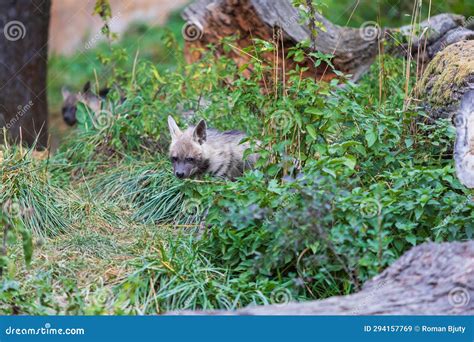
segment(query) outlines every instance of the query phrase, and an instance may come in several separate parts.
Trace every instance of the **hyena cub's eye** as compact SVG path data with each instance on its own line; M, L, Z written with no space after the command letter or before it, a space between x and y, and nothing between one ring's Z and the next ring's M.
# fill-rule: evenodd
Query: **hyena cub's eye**
M172 162L177 162L178 160L179 159L175 156L171 157L171 159Z
M196 160L194 159L195 158L189 157L185 159L187 163L188 161L188 163L192 163Z

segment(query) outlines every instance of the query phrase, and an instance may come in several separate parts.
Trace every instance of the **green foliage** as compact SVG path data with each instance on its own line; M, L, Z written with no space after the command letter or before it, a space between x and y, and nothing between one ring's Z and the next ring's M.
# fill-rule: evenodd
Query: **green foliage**
M2 231L2 242L0 258L0 278L3 273L4 269L8 268L10 261L7 254L7 249L9 245L13 245L17 243L17 239L21 238L22 242L23 256L26 264L29 265L31 262L33 252L32 233L27 229L25 227L20 217L20 207L16 201L5 202L3 206L3 210L0 214L0 227Z
M225 284L223 295L233 308L259 301L248 292L247 283L258 289L261 298L271 299L274 289L282 286L291 298L318 298L350 292L389 265L410 247L427 240L442 241L472 237L472 203L466 200L468 193L456 179L449 154L454 133L449 123L442 121L428 126L415 118L424 114L415 108L404 111L405 61L386 56L356 85L340 76L327 84L301 77L301 70L290 71L285 84L275 80L273 86L262 93L261 87L271 73L272 66L254 61L255 72L248 77L241 76L233 62L224 58L217 60L208 52L200 62L163 73L147 62L139 62L133 72L121 73L127 101L111 107L112 115L103 126L94 125L94 116L89 123L80 127L74 141L80 150L65 144L62 157L74 166L88 160L83 170L93 191L105 202L113 202L127 212L133 220L165 226L171 225L194 236L199 225L199 241L177 234L175 242L159 243L159 256L150 259L146 253L130 265L138 269L121 284L110 309L125 313L141 304L139 312L186 309L226 307L216 296L221 290L212 284ZM250 134L250 141L260 140L253 148L261 155L256 169L232 183L209 179L181 182L171 176L169 163L162 159L169 139L166 121L168 114L177 117L185 126L186 117L180 117L177 109L196 113L189 123L205 118L211 126L221 129L243 129ZM288 53L292 59L311 58L315 66L324 63L331 67L330 56L318 53L309 53L297 47ZM258 55L273 50L272 44L258 41L250 52ZM113 161L113 167L105 171L100 166ZM202 107L200 99L206 99L209 104ZM223 87L230 77L233 84Z
M29 262L32 240L25 233L48 238L39 248L52 260L34 260L31 272L9 263L9 274L0 287L0 311L13 313L108 314L149 314L188 309L232 309L251 304L262 304L321 298L354 291L413 246L429 240L442 241L471 239L474 235L472 194L457 181L452 161L453 126L447 121L424 123L422 110L410 104L408 96L413 88L413 75L405 75L406 61L382 55L357 85L335 70L336 78L326 83L303 77L305 69L298 65L281 80L263 57L277 48L274 43L257 40L243 52L253 56L250 75L244 72L250 65L238 66L224 56L216 60L211 46L199 62L188 65L182 63L179 39L155 29L142 39L159 46L158 51L143 49L138 56L130 43L149 28L138 24L115 46L100 45L89 53L99 55L91 62L52 59L52 67L73 65L71 73L62 77L73 79L83 66L88 79L96 68L112 87L105 110L97 114L82 106L78 112L79 125L51 159L43 162L31 159L29 154L10 149L2 160L1 201L13 200L32 210L32 219L22 218L15 235L23 237L23 246L12 240L9 259L17 261L21 250ZM204 118L213 129L239 129L248 133L252 147L247 151L261 154L257 166L233 182L211 178L181 181L174 177L166 155L170 137L166 117L171 114L182 127ZM318 66L332 67L330 55L308 51L306 42L288 51L287 57L298 63L306 59ZM155 57L172 54L176 63L169 68L156 62ZM232 49L234 38L225 38L221 47L226 51ZM23 282L11 281L17 275Z
M157 252L159 258L153 257L134 259L133 264L137 270L120 286L115 306L135 308L140 307L139 311L132 310L133 313L160 313L164 311L178 310L215 309L221 308L234 309L251 304L263 304L276 303L277 299L275 296L279 290L290 296L290 292L285 291L285 284L269 279L261 279L256 282L250 278L235 278L229 269L217 267L209 259L209 255L201 247L201 242L196 242L194 238L179 235L170 239L162 240L155 238L147 248L151 248Z
M413 120L419 112L403 111L404 93L400 88L405 82L400 60L386 57L384 68L390 79L382 81L382 97L373 79L381 65L374 65L371 72L357 86L346 81L342 88L335 82L322 85L307 79L289 78L283 95L265 96L253 90L258 79L254 83L245 78L236 80L239 89L227 96L234 97L236 92L246 95L238 97L239 110L233 123L246 122L253 125L246 131L265 132L256 136L266 148L261 153L260 171L250 172L236 182L219 184L214 183L198 184L193 195L201 198L202 207L210 209L206 222L211 227L206 237L206 247L216 263L229 267L239 274L257 280L277 277L289 282L294 293L311 297L344 292L356 287L389 265L410 247L427 240L440 241L471 238L473 231L470 219L473 214L469 193L457 180L449 153L454 136L453 128L444 120L429 126ZM208 116L210 122L221 122L223 114L203 111L203 116ZM299 160L301 169L294 168L295 158ZM390 93L390 101L383 100Z
M93 35L84 45L76 55L70 56L51 55L49 59L48 78L48 101L50 105L53 117L53 126L56 120L62 120L60 112L62 103L61 88L65 86L75 91L79 91L87 81L91 81L94 88L101 88L110 87L117 91L113 83L114 78L122 78L122 74L132 71L136 54L143 61L153 61L153 66L159 70L174 69L182 60L181 46L183 42L181 35L181 29L183 21L178 13L172 13L166 27L151 27L146 24L138 22L131 25L119 40L111 44L104 40L97 41L97 36Z

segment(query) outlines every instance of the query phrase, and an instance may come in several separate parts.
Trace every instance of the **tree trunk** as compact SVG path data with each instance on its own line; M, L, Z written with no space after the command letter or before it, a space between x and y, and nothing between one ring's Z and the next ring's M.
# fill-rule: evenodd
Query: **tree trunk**
M237 35L236 46L232 46L231 52L227 53L220 46L216 51L217 56L226 55L236 61L239 66L252 62L252 56L241 51L253 44L252 39L257 38L274 42L279 49L278 53L264 55L268 62L278 66L280 74L294 68L297 64L309 68L305 74L318 80L329 80L338 76L325 63L315 67L313 62L308 58L300 64L286 58L288 49L303 41L312 41L311 50L333 55L332 62L336 70L352 75L352 80L356 81L367 71L381 48L380 40L386 37L390 44L388 51L397 54L408 54L418 57L421 63L425 64L440 50L446 46L464 39L474 39L474 33L466 24L463 16L448 14L441 14L421 23L416 35L414 27L406 26L396 29L381 29L374 23L369 22L358 29L338 26L333 24L318 13L313 13L317 23L322 24L322 28L316 27L317 35L313 38L308 24L301 24L299 11L292 6L289 0L272 1L268 0L196 0L183 11L183 18L188 21L182 32L186 41L185 50L186 57L189 62L197 61L201 55L200 49L205 49L209 43L218 44L223 37ZM406 43L395 45L393 37L398 32L405 37ZM412 48L407 48L410 43Z
M47 66L48 34L51 0L1 0L0 5L0 27L1 31L0 44L0 125L7 128L9 138L17 142L23 141L32 146L37 138L37 146L44 148L47 144L47 117L48 113L47 102Z
M452 242L439 244L427 243L414 247L383 272L366 283L361 291L352 295L333 297L324 300L263 306L257 306L249 307L235 311L175 312L171 314L203 314L274 315L474 315L474 241L467 242Z

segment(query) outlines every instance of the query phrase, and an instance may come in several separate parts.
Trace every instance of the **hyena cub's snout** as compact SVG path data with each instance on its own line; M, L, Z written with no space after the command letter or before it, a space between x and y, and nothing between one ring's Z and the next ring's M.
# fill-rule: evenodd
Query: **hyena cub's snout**
M67 125L72 126L76 124L76 107L74 106L65 106L67 105L63 106L62 111L63 118L65 122Z
M172 157L173 168L175 176L181 179L184 178L189 178L193 173L193 169L195 168L194 161L190 158L186 158L189 160L183 160L185 161L180 160L176 157Z

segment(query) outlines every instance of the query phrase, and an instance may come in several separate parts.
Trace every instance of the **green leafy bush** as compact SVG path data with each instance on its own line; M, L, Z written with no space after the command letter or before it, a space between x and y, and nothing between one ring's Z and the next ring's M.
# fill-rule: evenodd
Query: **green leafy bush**
M281 303L290 300L305 300L349 293L380 272L411 247L428 240L443 241L471 239L474 232L472 194L457 181L452 161L453 126L447 121L424 121L425 113L409 101L414 78L404 74L407 61L383 55L356 85L335 70L338 77L326 83L303 77L304 69L299 67L289 72L285 81L274 77L274 67L258 57L253 62L251 76L243 76L248 65L239 67L227 58L215 59L211 46L198 63L185 66L180 59L172 69L166 70L149 61L142 61L119 47L113 47L99 58L101 65L110 65L115 59L122 62L113 69L109 83L114 85L105 112L91 113L84 107L79 109L80 124L52 158L36 169L28 159L16 158L0 184L6 195L37 207L36 221L25 221L29 232L42 221L46 236L54 236L65 251L93 258L91 264L107 261L107 271L119 275L107 284L95 278L84 290L69 267L85 267L82 259L58 268L48 263L48 277L27 277L24 285L9 281L0 293L10 311L14 301L25 312L144 314L187 309L236 308L251 304ZM211 178L181 181L174 177L166 155L170 138L166 118L172 114L183 127L204 118L213 129L244 129L253 145L247 153L258 152L261 158L255 168L233 182ZM331 56L319 53L311 53L303 44L287 52L296 61L306 58L319 65L324 63L331 67ZM257 40L244 52L257 57L274 50L274 43ZM181 47L173 37L165 35L164 46L179 55ZM52 290L67 297L68 305L61 305L51 297ZM39 289L40 304L31 298L28 286ZM222 41L223 49L231 49L233 38Z

